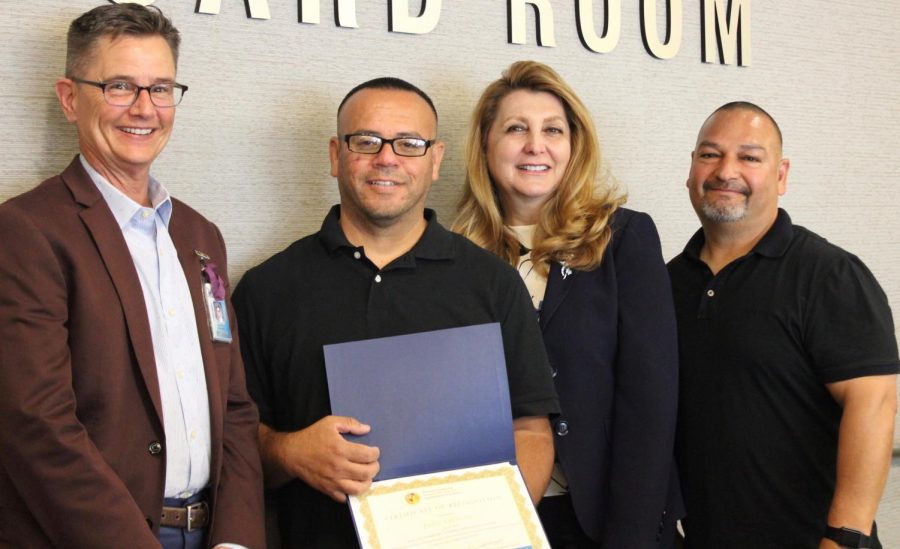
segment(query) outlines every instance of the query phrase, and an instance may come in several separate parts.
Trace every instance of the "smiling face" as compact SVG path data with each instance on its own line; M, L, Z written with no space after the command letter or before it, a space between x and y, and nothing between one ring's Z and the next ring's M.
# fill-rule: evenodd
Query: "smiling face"
M125 178L146 180L151 164L168 142L175 118L175 108L158 108L150 102L149 93L141 92L137 100L131 107L112 106L106 103L101 89L64 78L57 82L57 93L67 119L76 124L81 152L98 172L112 182ZM124 35L112 40L108 35L98 39L83 74L73 75L83 79L99 82L122 80L143 86L159 83L175 83L176 69L173 54L165 39L159 36L132 36Z
M547 92L516 90L506 95L500 102L496 116L487 134L486 151L488 168L502 204L506 223L510 225L529 225L537 222L541 208L560 185L571 155L571 132L563 105L557 97Z
M771 225L777 216L778 197L785 192L789 162L782 158L780 141L774 124L765 116L752 110L740 108L718 112L711 116L702 127L693 153L690 173L687 183L692 204L705 227L714 228L721 225L747 227L759 232Z
M332 138L330 143L331 175L337 178L341 197L341 223L350 223L361 228L381 228L402 224L424 223L423 213L426 196L432 182L438 178L444 145L437 141L420 157L397 156L386 142L378 154L352 153L343 139L343 135L363 133L389 139L400 137L414 137L430 140L436 138L437 122L430 106L415 93L403 90L367 88L355 93L346 101L338 116L338 136Z

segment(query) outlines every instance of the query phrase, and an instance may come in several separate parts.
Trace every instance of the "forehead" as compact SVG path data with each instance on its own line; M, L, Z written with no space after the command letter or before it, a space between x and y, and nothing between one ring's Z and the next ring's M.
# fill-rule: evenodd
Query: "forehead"
M175 62L173 53L168 43L164 38L158 35L137 36L129 35L121 35L114 38L110 35L103 35L96 40L91 49L91 54L86 66L106 71L121 71L121 75L137 75L149 72L164 72L169 74L155 74L156 77L169 76L174 76L175 70ZM114 75L102 75L106 77Z
M732 109L714 113L703 125L698 135L697 145L710 144L721 146L738 145L748 145L761 146L774 149L777 142L777 132L775 126L766 116L749 109Z
M529 90L514 90L503 97L499 102L497 119L526 115L537 115L543 117L559 116L565 118L563 105L559 98L549 92Z
M401 133L411 133L433 138L436 128L436 122L434 114L426 101L416 93L404 90L386 89L364 89L351 96L344 105L338 116L338 126L341 133L349 133L362 130L383 132L386 136Z

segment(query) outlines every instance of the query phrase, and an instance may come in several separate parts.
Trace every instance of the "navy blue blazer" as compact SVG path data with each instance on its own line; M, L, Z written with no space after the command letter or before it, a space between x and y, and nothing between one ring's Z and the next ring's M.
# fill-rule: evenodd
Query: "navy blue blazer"
M619 208L612 219L613 236L599 267L591 271L568 270L558 263L551 263L545 296L540 313L540 323L563 413L553 422L558 459L569 480L569 490L579 523L586 534L606 547L658 548L664 522L670 524L684 513L673 458L678 386L678 365L676 323L670 285L655 224L647 214Z

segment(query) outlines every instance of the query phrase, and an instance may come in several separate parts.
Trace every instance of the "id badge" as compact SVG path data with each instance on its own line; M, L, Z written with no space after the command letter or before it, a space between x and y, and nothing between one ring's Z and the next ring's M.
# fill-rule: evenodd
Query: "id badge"
M222 342L232 342L232 335L226 303L224 299L217 299L213 296L211 284L208 282L203 283L203 294L206 307L208 323L212 340Z

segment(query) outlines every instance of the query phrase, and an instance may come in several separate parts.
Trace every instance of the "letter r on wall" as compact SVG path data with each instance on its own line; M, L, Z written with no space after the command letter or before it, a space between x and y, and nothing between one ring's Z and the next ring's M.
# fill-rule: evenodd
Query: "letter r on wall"
M537 42L538 46L555 47L553 12L549 0L507 0L508 14L508 42L512 44L525 44L526 21L525 10L526 4L531 4L535 11L535 23L537 34Z

